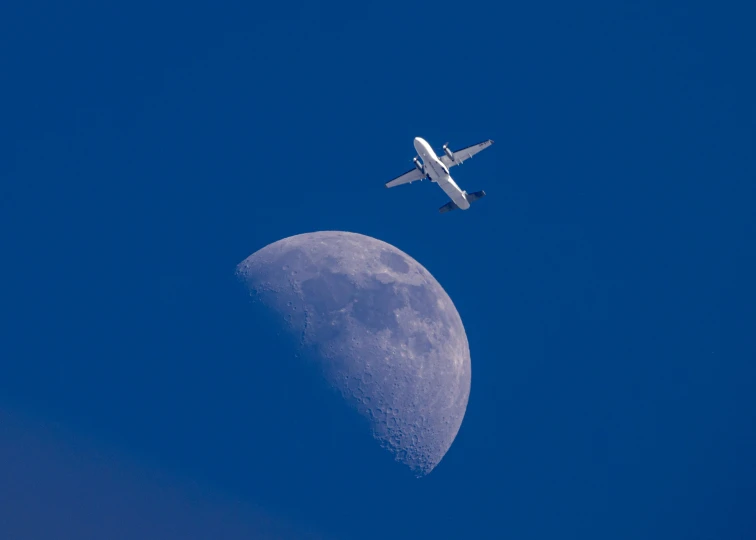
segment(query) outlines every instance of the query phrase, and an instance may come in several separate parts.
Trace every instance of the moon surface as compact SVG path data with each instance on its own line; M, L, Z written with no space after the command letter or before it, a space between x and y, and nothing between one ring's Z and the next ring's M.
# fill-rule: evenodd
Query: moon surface
M463 420L470 392L471 370L469 346L461 319L450 298L433 276L413 258L391 245L371 237L349 232L326 231L302 234L279 240L257 251L237 266L236 275L246 286L252 297L277 317L297 344L303 362L311 358L330 387L340 392L344 402L364 419L374 439L417 476L426 475L436 467L453 443Z

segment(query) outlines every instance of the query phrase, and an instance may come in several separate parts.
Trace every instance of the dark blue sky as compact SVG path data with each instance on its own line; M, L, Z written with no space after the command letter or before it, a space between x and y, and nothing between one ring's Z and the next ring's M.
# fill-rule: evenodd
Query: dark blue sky
M0 119L0 413L0 538L171 538L242 538L289 526L331 537L582 539L752 538L756 527L756 286L756 100L754 9L748 2L552 2L520 3L292 2L283 3L129 4L18 2L0 13L2 115ZM288 235L326 229L356 231L392 243L426 266L454 300L467 330L472 353L472 392L458 439L437 469L424 480L369 483L348 494L330 484L298 487L287 449L274 461L259 426L276 427L275 398L259 390L261 366L275 362L275 352L258 343L234 298L233 267L256 249ZM436 213L447 200L439 188L422 183L386 191L383 183L410 168L415 135L457 148L492 137L495 145L454 172L463 189L489 193L468 212ZM307 402L288 395L288 406L307 408Z

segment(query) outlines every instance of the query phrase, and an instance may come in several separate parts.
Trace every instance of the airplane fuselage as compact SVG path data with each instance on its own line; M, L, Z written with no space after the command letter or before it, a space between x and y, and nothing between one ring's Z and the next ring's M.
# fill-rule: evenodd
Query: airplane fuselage
M462 191L450 175L447 167L441 161L432 149L430 145L421 137L414 138L414 146L417 152L418 156L423 161L423 170L431 181L438 184L452 201L456 204L459 209L465 210L469 208L470 204L466 197L466 192Z

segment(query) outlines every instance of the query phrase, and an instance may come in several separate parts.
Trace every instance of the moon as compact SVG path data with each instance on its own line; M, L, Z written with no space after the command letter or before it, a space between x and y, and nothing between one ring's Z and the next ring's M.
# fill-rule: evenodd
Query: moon
M400 463L408 467L418 477L426 475L436 467L450 448L461 426L468 402L471 382L471 367L469 345L461 319L451 299L434 277L418 262L392 245L371 237L351 232L324 231L295 235L275 242L254 253L237 266L236 275L245 285L251 296L279 319L289 336L294 339L302 362L312 361L330 388L340 393L345 404L363 418L373 438Z

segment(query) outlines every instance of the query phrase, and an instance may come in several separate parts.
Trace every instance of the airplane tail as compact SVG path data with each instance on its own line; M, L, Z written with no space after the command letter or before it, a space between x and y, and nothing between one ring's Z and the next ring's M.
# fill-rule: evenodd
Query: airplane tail
M449 202L440 207L439 210L440 213L445 213L459 208L453 201L449 201Z
M470 204L486 196L485 191L481 190L473 193L466 193L465 197ZM459 208L452 200L439 208L439 213L445 213Z
M481 190L473 193L466 194L466 198L469 203L473 203L473 202L482 198L486 196L485 190Z

